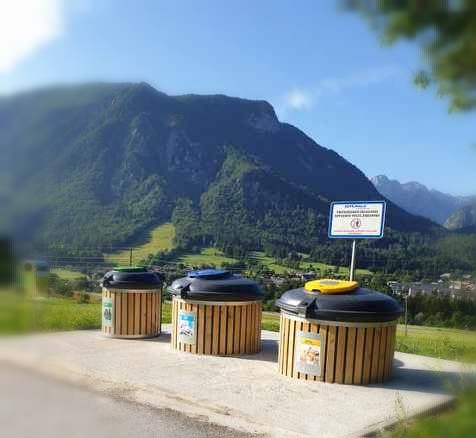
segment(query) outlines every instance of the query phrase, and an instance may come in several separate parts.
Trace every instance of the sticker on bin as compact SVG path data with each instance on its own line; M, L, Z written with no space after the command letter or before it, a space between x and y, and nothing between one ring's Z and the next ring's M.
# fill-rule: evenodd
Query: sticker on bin
M297 335L295 351L295 371L315 376L321 376L321 335L316 333L299 331Z
M102 303L102 324L104 328L113 327L113 300L110 298L103 298Z
M178 317L178 341L182 343L188 344L195 345L196 341L196 313L187 311L179 310Z
M328 238L350 238L354 239L375 238L379 238L383 237L385 219L386 205L385 201L358 201L342 202L332 202L330 208Z

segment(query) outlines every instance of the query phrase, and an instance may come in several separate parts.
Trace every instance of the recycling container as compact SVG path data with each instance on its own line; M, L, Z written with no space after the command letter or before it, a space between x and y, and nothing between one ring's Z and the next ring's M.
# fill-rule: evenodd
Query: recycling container
M162 280L157 273L148 271L143 267L119 267L106 273L101 283L102 289L102 331L104 335L119 338L144 338L158 336L161 330L161 294Z
M171 343L173 348L182 351L196 354L217 355L234 355L255 353L261 351L261 328L262 302L264 295L260 286L255 282L223 270L203 270L190 272L186 277L175 280L167 291L173 295L172 306L172 334Z
M300 379L345 384L365 384L383 382L391 376L397 320L403 311L400 304L388 295L372 290L359 287L357 282L330 280L315 280L306 283L304 287L287 291L275 303L281 309L280 322L280 337L278 361L278 371L286 376Z

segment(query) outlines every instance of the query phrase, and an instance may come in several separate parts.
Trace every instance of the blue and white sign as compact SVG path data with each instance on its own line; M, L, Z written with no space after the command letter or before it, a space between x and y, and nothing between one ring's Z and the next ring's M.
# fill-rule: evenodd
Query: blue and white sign
M196 313L187 311L179 310L178 315L178 341L182 343L194 345L196 342Z
M330 207L329 226L328 234L330 238L340 238L361 239L382 238L384 231L386 207L385 201L341 201L337 202L332 202Z

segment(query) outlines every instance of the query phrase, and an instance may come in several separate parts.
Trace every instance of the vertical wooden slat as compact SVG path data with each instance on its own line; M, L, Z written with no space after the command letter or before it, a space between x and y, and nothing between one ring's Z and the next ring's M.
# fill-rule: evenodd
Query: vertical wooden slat
M287 363L288 375L293 376L294 374L294 368L293 370L294 360L295 336L296 328L295 330L296 325L296 321L292 320L289 321L288 344L288 352Z
M235 319L234 314L235 314L236 306L230 306L228 307L227 326L227 343L226 354L229 355L233 354L233 348L234 342L233 344L234 330L234 323Z
M212 336L213 321L213 317L212 306L206 304L205 309L205 321L206 319L205 328L205 342L204 353L207 354L211 354L212 347L211 342L212 344L212 339L211 334Z
M246 333L247 311L247 307L249 306L244 305L239 307L241 307L241 314L240 331L239 350L240 354L245 353L246 351Z
M374 334L372 352L371 367L371 371L370 382L373 383L378 380L378 366L380 354L380 346L381 328L377 326L374 330Z
M335 368L335 382L340 384L344 383L344 378L346 359L346 352L347 332L347 328L342 326L337 328L338 333L337 334L337 348Z
M364 357L365 345L365 328L361 328L357 328L356 348L355 357L354 380L354 384L362 384L363 372Z
M157 312L158 308L157 301L157 293L151 293L152 307L152 330L154 335L156 334L158 330L157 323Z
M255 350L256 352L261 351L261 347L262 343L261 339L262 327L262 303L260 302L256 304L257 308L255 318L256 316L256 324L255 324L257 332L255 338Z
M129 335L133 335L134 325L133 317L134 315L134 294L129 292L125 295L127 295L127 334Z
M142 333L140 334L145 336L147 333L147 299L146 294L140 294L141 296L141 301L140 308L141 314L140 319L141 327L140 331Z
M289 376L288 370L287 361L289 350L289 329L290 319L286 318L284 318L284 328L283 349L283 371L285 375Z
M122 318L121 311L122 307L121 302L121 294L117 293L114 293L115 299L115 309L114 334L116 335L120 335L122 330Z
M354 367L355 351L356 341L356 337L357 329L354 327L349 327L347 331L346 357L345 364L345 368L344 383L349 384L353 384Z
M364 355L362 384L367 384L370 382L371 372L371 362L372 356L373 342L374 328L366 328Z
M162 306L161 294L158 293L156 294L157 298L157 308L156 306L157 311L156 315L157 327L157 333L160 334L161 332L161 304Z
M250 304L250 330L249 351L251 352L256 352L256 308L257 310L256 304L252 304L251 306Z
M382 327L381 330L380 342L379 351L378 367L377 372L377 380L378 382L382 382L384 377L385 361L386 348L387 332L387 327Z
M245 349L247 353L253 352L254 348L252 348L253 334L253 326L254 324L252 323L254 316L254 304L250 304L245 307L247 308L246 315L246 330Z
M387 352L387 356L386 363L387 361L386 374L386 378L390 377L392 373L393 367L394 349L395 345L396 329L396 325L392 325L394 326L389 327L388 340L388 344L389 346Z
M283 314L281 311L280 316L280 327L279 334L278 355L278 371L283 374L282 365L283 356L282 353L283 345L284 325L284 321Z
M227 330L227 312L228 306L221 306L220 313L220 332L219 353L221 355L225 355L226 353Z
M212 306L213 308L213 324L212 337L213 335L212 344L212 354L217 355L219 351L220 329L220 310L219 306L214 305L216 306Z
M121 315L122 323L122 329L121 334L123 335L127 335L128 333L128 321L127 317L128 311L128 302L127 298L128 294L126 293L121 293L122 309L122 317Z
M328 382L333 383L335 379L335 358L336 350L337 332L337 328L334 326L329 326L327 332L328 336L326 346L326 362L325 381Z
M134 332L136 335L140 335L140 295L142 294L137 293L135 294L134 295Z
M240 344L241 321L241 306L236 306L235 309L234 321L233 348L233 354L239 354Z
M197 342L198 352L199 354L203 354L205 350L204 342L205 328L205 306L201 304L199 306L198 304L197 327L198 331L197 336Z

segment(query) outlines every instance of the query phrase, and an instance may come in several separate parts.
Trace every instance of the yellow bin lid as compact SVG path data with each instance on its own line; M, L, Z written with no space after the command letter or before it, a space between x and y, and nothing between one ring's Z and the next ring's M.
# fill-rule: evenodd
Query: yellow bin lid
M322 279L310 281L305 283L304 290L313 292L319 292L323 294L336 294L349 292L353 291L359 287L358 282L354 281L346 281L330 279Z

